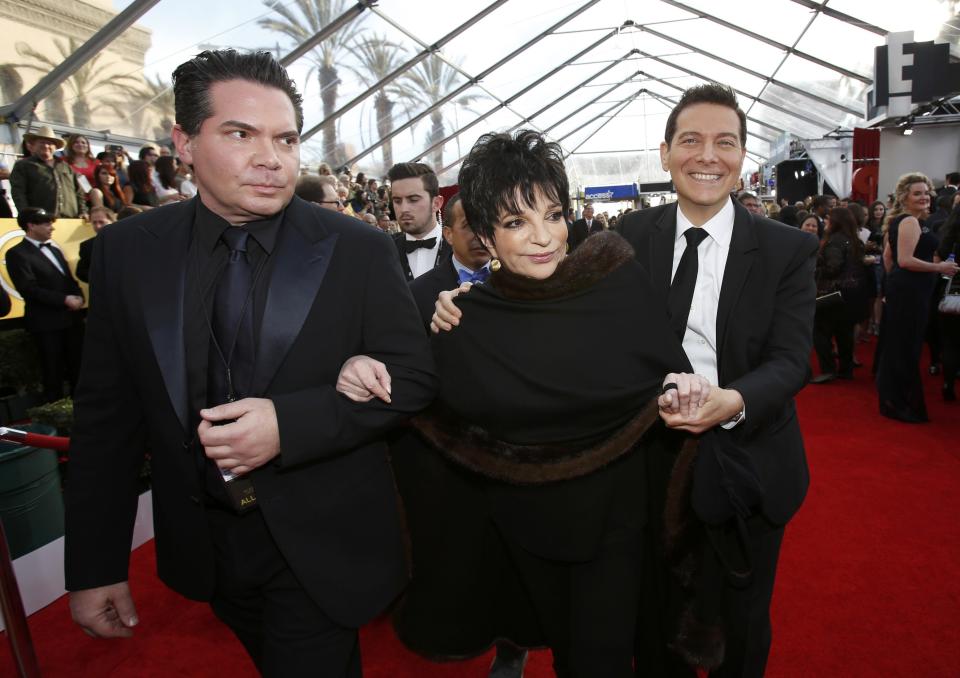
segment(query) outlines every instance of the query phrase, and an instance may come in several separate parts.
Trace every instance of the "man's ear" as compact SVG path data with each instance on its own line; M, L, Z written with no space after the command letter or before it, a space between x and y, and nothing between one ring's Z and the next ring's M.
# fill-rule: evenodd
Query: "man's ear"
M445 224L442 229L442 234L445 241L452 247L453 243L453 235L452 228Z
M670 148L668 143L664 140L660 145L660 157L662 169L667 172L669 172L669 166L668 157Z
M440 212L444 203L444 199L442 195L438 194L437 196L432 199L432 208L434 213Z
M174 144L178 155L182 161L189 165L193 165L192 150L192 142L191 138L182 128L179 124L175 124L172 130L171 135Z

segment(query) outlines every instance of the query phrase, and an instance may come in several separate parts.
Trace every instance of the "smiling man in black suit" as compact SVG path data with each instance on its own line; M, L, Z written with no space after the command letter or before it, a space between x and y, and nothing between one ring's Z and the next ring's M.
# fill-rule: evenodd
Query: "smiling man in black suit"
M731 89L714 83L688 89L669 116L660 152L663 169L670 172L678 197L677 202L632 213L622 219L621 233L634 247L637 260L649 270L654 288L667 298L673 326L696 372L718 387L707 406L687 414L662 414L669 427L698 434L718 428L746 453L752 474L762 481L762 499L746 507L747 553L754 570L750 584L738 588L726 583L718 593L726 635L725 659L720 667L710 671L711 678L763 676L771 639L769 609L779 551L786 523L800 506L810 481L793 397L808 381L815 297L814 272L817 242L812 236L750 212L731 197L745 158L746 119ZM637 659L637 675L693 675L692 670L673 661L665 649L673 631L648 618ZM650 455L652 486L664 488L674 460L673 453L665 449L661 455ZM694 483L694 507L726 500L723 487L698 482ZM662 489L657 504L653 509L662 511ZM647 589L663 590L662 580Z
M67 492L66 581L74 620L93 636L129 636L138 620L127 582L130 543L137 503L136 479L145 452L150 451L158 573L167 584L189 598L209 601L216 615L232 628L264 676L361 676L357 630L399 594L407 579L396 492L382 437L389 428L431 402L437 385L427 341L389 237L359 222L294 197L302 122L301 99L287 73L269 53L242 54L228 50L202 52L173 73L177 123L172 133L180 157L194 168L199 197L157 209L105 229L96 237L90 277L92 298L71 449L71 478ZM393 374L393 402L356 404L337 394L333 386L345 359L360 353L377 356Z

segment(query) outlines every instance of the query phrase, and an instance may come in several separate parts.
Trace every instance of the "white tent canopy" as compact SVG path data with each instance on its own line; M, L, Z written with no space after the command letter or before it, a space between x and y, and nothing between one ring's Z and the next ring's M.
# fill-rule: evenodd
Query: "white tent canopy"
M4 121L21 132L27 124L49 123L59 130L88 130L94 139L131 142L168 136L173 117L169 79L174 66L206 48L268 49L284 60L304 96L304 163L349 164L379 177L391 162L420 159L436 167L443 183L454 183L460 161L480 134L528 126L542 130L564 147L572 179L579 185L664 181L656 154L668 112L684 88L712 79L734 87L748 116L748 152L751 162L762 163L783 134L815 140L837 129L864 125L865 91L872 81L874 47L882 44L888 31L913 30L917 40L949 41L953 55L960 53L956 0L915 0L909 6L872 0L772 0L758 5L712 0L574 0L461 0L455 3L424 0L132 0L28 0L22 3L64 25L50 27L48 40L12 41L0 69Z

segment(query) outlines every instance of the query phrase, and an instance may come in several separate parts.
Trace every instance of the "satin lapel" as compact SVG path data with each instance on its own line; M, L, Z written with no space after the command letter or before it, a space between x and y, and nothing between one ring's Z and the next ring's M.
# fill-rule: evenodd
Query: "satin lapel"
M171 403L185 431L188 426L188 397L184 328L184 287L194 210L192 201L164 211L171 219L139 227L155 237L142 239L143 249L139 256L142 306L147 329Z
M307 220L315 223L318 218L304 202L295 199L288 209L277 243L261 328L252 393L256 395L264 394L304 324L328 269L338 236L321 231L321 239L311 238L301 226Z
M722 361L723 351L730 316L743 288L758 252L758 244L750 212L735 203L735 217L731 241L725 268L717 312L718 372Z
M662 292L665 300L670 288L676 229L676 213L677 207L675 203L667 207L656 223L652 232L651 241L649 271L654 289Z

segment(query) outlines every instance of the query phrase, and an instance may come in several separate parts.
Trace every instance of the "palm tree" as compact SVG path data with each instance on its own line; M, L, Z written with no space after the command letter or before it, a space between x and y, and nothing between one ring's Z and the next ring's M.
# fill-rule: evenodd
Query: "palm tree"
M425 103L432 104L447 95L462 83L462 77L458 71L437 56L431 56L406 73L404 78L409 87L404 88L405 96L413 103L421 104ZM452 110L451 106L470 109L471 104L482 98L479 94L466 94L432 111L430 115L431 125L427 140L429 146L438 142L445 137L445 114ZM443 168L443 144L432 150L432 161L435 169Z
M2 94L2 103L6 104L13 103L19 100L22 95L23 83L22 78L13 65L9 64L0 65L0 94Z
M73 124L78 127L89 127L94 112L102 108L113 108L101 94L112 91L134 96L140 93L141 81L132 75L108 73L108 68L100 63L104 53L98 53L70 76L66 81L73 93ZM54 44L62 58L55 61L26 43L20 41L14 46L19 55L31 61L13 65L17 67L37 71L43 76L51 71L80 47L81 42L73 38L66 43L54 37ZM65 110L64 114L62 122L66 122Z
M279 0L264 0L264 4L279 15L280 19L268 18L259 20L257 25L286 35L299 44L305 41L343 13L348 8L348 0L296 0L292 3ZM360 23L355 21L346 25L315 47L309 54L313 65L309 72L308 77L317 72L319 81L324 119L335 113L339 82L338 68L342 63L357 35ZM338 146L335 120L330 120L322 128L322 146L325 161L334 165L339 164L343 159L341 150Z
M158 74L154 80L149 75L145 76L145 89L138 93L133 99L113 101L109 103L121 118L131 120L135 129L142 130L143 134L147 137L143 112L150 111L155 115L160 124L152 129L152 138L163 141L171 138L175 115L175 99L171 83L167 82Z
M356 43L353 47L353 55L359 60L359 66L345 66L350 70L367 86L372 86L394 71L403 63L406 50L401 46L388 40L385 36L374 36ZM377 131L381 140L394 130L393 108L404 96L403 90L395 81L379 89L374 99ZM388 139L381 146L384 172L393 166L392 140Z

